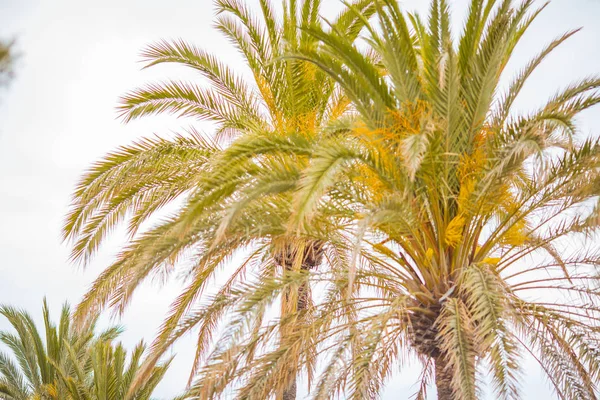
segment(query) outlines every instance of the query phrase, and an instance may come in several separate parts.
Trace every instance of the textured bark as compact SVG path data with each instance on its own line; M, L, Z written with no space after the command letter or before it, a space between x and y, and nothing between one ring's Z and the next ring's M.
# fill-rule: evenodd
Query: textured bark
M434 315L422 313L414 313L409 315L408 328L409 337L415 350L423 356L436 359L440 354L438 347L437 339L438 331L435 322L439 313L439 307L428 307L418 303L415 303L414 307L425 308L432 312Z
M426 304L414 299L408 305L414 311L407 313L405 322L407 325L408 337L414 350L427 359L431 359L435 360L440 356L441 352L438 346L438 330L436 322L439 317L442 307L438 304Z
M442 355L435 358L435 382L438 394L438 400L453 400L452 379L452 372L447 368L447 364Z

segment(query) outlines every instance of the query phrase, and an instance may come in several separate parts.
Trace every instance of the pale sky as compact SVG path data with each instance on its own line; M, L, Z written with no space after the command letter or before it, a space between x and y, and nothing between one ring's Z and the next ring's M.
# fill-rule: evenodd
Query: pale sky
M195 122L167 117L149 118L126 125L117 120L115 109L118 97L128 90L155 79L168 77L190 79L196 76L177 68L164 67L141 71L139 54L144 46L160 39L180 38L217 54L234 66L239 62L236 53L212 26L213 9L211 0L101 0L0 0L0 38L16 37L22 55L17 65L17 76L8 90L0 91L0 303L8 303L27 309L39 320L42 298L46 295L56 315L63 301L76 304L91 282L110 261L122 242L122 235L117 233L85 271L68 263L69 248L60 241L60 229L77 179L90 164L117 146L154 133L167 134ZM513 72L552 39L567 30L583 26L583 30L565 44L550 57L526 87L518 103L521 109L533 109L554 92L574 80L600 71L600 0L554 0L533 25L520 45L508 69ZM150 342L179 286L175 281L167 286L147 285L137 295L121 323L127 328L122 340L130 348L143 337ZM157 397L167 399L182 390L187 379L194 346L192 337L186 337L174 350L178 355L156 393ZM554 399L542 373L530 361L525 361L523 399ZM417 371L405 369L388 383L383 399L409 399L416 389ZM600 107L581 115L579 126L587 135L600 134ZM456 23L462 22L467 0L450 1ZM400 1L406 9L427 9L428 1ZM340 7L339 0L323 0L327 12ZM208 124L197 124L201 129L211 132ZM5 320L0 320L0 330L7 327Z

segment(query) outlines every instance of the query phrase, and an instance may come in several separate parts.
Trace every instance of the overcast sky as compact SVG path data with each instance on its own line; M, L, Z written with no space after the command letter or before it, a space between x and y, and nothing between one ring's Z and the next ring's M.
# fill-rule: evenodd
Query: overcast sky
M119 96L138 85L161 77L190 78L190 73L168 67L140 72L139 53L144 46L159 39L182 38L217 54L234 65L240 62L235 52L212 27L213 9L211 0L45 0L0 0L0 38L15 37L22 55L17 63L17 77L9 88L0 92L0 303L10 303L29 310L39 320L42 297L46 295L56 315L62 302L76 303L99 272L109 264L122 238L118 232L85 271L68 263L68 246L61 243L60 229L70 201L70 195L78 178L87 166L115 147L154 133L163 134L175 131L191 122L167 117L151 118L125 125L116 119L115 105ZM550 95L573 80L598 72L600 68L600 0L554 0L525 36L508 69L513 72L554 37L569 29L584 26L583 30L550 57L525 89L518 103L520 109L533 109ZM178 288L177 282L166 286L146 285L139 293L121 322L127 329L121 340L130 348L142 338L150 341ZM186 382L194 345L188 336L173 350L178 354L171 369L157 391L157 397L167 399L180 391ZM529 399L554 398L539 370L527 360L523 398ZM413 392L417 372L407 369L390 381L382 399L408 399ZM582 114L578 124L586 134L597 135L600 131L600 108ZM466 0L451 1L455 23L461 22L466 6ZM428 1L400 1L408 9L426 9ZM323 0L327 13L339 7L339 0ZM210 131L210 126L198 124L199 128ZM0 330L8 325L2 319Z

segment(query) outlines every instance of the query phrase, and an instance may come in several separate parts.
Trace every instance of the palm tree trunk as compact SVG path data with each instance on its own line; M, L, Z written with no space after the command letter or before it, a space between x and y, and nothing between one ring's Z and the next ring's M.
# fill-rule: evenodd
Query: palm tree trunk
M438 396L438 400L453 400L452 379L452 373L447 367L447 363L444 359L443 355L439 355L434 359L435 365L435 382L437 390Z
M298 295L297 300L296 309L298 313L302 313L307 308L308 304L308 283L303 283L298 289ZM283 393L282 400L295 400L297 392L297 378L298 377L294 376L286 390Z
M304 270L311 270L317 267L321 262L323 254L323 246L321 242L316 242L304 250L302 257L302 264L301 268ZM296 308L296 312L300 314L307 309L309 302L309 296L310 290L308 282L304 282L298 289ZM290 381L289 385L283 392L281 400L295 400L297 393L297 376L294 376ZM285 268L292 270L294 256L293 251L289 254L286 254L283 259L276 260Z

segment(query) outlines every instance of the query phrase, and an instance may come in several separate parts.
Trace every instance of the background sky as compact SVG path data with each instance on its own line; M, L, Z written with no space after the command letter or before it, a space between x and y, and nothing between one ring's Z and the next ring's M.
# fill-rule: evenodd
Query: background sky
M72 0L0 0L0 38L16 38L21 56L17 63L17 76L9 88L0 91L0 303L16 305L30 311L40 323L42 297L46 296L56 316L63 301L75 304L102 269L109 264L124 237L118 231L85 270L69 263L67 245L61 243L60 231L77 178L94 161L116 147L151 134L169 134L195 122L166 117L149 118L125 125L116 118L115 106L120 95L146 82L166 77L193 79L189 71L164 66L141 72L140 53L144 46L160 39L183 39L219 55L233 66L243 68L236 53L212 26L214 12L211 0L108 0L99 1ZM532 26L518 48L507 70L514 72L551 40L567 30L584 26L583 30L556 51L539 69L521 95L517 106L522 110L533 109L549 96L572 81L598 72L600 68L600 0L554 0ZM103 317L103 324L122 323L127 329L121 340L131 349L142 337L150 342L179 287L176 281L166 285L148 284L139 292L121 321ZM176 394L184 387L193 355L193 338L187 336L172 350L178 356L155 394L165 399ZM543 375L530 360L525 360L523 399L554 399ZM408 399L414 392L418 370L409 366L389 382L382 399ZM586 134L597 135L600 131L600 108L582 114L578 124ZM466 9L466 0L450 1L457 33ZM427 10L428 0L399 2L408 10ZM339 0L323 0L326 14L340 8ZM200 129L210 132L210 124L196 124ZM7 327L5 320L0 320L0 330Z

